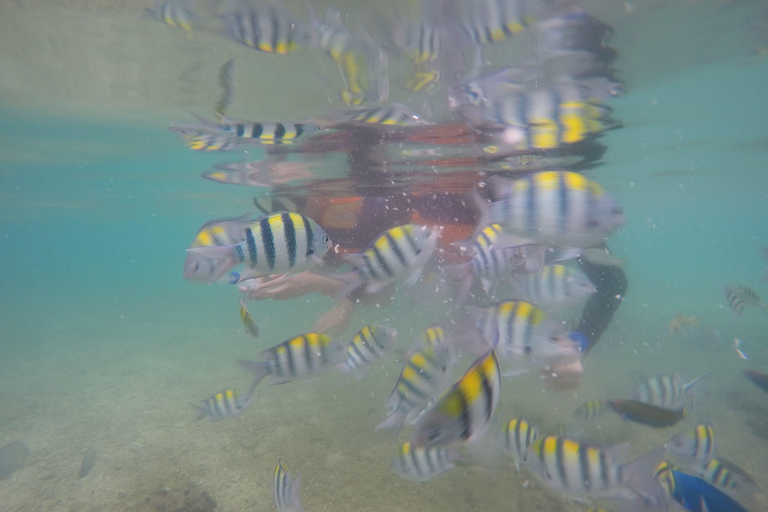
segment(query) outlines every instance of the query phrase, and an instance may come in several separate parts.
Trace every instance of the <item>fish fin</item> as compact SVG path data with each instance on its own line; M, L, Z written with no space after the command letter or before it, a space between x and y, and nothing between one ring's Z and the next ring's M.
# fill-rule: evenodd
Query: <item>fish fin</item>
M260 273L251 268L245 268L239 275L238 281L234 284L239 284L245 281L255 279L261 277L265 277Z
M239 360L238 362L254 376L254 380L248 393L248 396L250 396L260 381L271 373L267 363L247 360Z
M365 378L369 372L372 366L373 365L366 365L362 367L357 369L355 373L356 380L360 381L361 380Z
M351 272L341 273L335 273L330 276L344 283L344 287L340 291L336 293L335 298L342 299L347 297L365 283L356 270Z
M578 258L583 254L583 250L579 248L559 248L553 252L551 259L552 262L566 261Z
M693 390L693 388L697 386L702 380L708 376L711 372L707 372L695 378L689 382L683 385L683 388L684 392L689 392Z
M386 287L389 283L382 283L373 281L375 282L368 282L365 288L365 293L370 294L375 294L379 292Z
M346 254L342 256L342 260L356 268L363 267L366 263L366 259L363 253L349 253L351 254Z
M237 284L239 281L241 276L240 273L239 273L235 271L231 271L227 280L229 284Z
M424 270L424 266L421 266L414 270L405 282L409 286L413 286L420 280Z
M196 411L198 415L196 419L199 421L206 417L205 409L204 407L199 405L192 402L188 402Z
M245 295L243 294L240 301L239 306L239 311L242 322L246 333L255 338L259 337L260 330L259 326L255 322L251 314L247 309L245 302Z
M656 507L654 510L659 509L666 510L669 496L659 481L654 476L655 472L659 465L664 459L665 451L662 446L651 451L623 467L622 472L625 476L625 484L641 497L643 502L648 503Z
M380 424L375 427L374 431L377 432L381 430L393 430L393 438L397 438L398 435L407 417L407 413L400 408L397 408L388 415Z
M496 250L535 244L533 240L518 236L513 234L503 232L498 235L491 249Z
M229 246L210 246L189 248L186 250L188 253L197 254L215 261L213 268L212 277L208 283L214 282L238 264L234 254L234 245Z

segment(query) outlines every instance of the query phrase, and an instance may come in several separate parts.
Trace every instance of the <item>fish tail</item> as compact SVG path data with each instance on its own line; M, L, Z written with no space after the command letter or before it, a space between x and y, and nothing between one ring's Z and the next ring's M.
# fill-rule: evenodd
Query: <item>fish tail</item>
M399 408L388 415L373 431L377 431L391 429L393 432L393 437L396 439L404 423L408 413Z
M214 260L214 265L212 273L212 277L208 283L214 282L227 272L231 270L238 262L235 257L234 245L228 246L207 246L195 247L187 249L187 253L196 254Z
M238 362L253 375L254 379L248 394L250 396L260 381L271 373L268 363L248 360L239 360Z
M651 451L645 455L626 465L622 469L625 479L625 484L642 498L640 501L651 504L660 509L665 510L669 499L669 496L661 484L654 476L655 472L659 465L664 460L665 452L664 447L660 447Z
M239 304L239 311L242 322L246 333L255 338L259 337L260 330L259 326L255 322L251 314L247 309L245 299L244 293L241 297Z
M199 420L203 419L206 415L205 409L204 407L199 405L192 402L188 402L196 411L198 415L196 419Z
M340 299L345 298L365 283L357 270L351 272L333 274L333 278L341 281L344 285L339 292L336 293L335 298Z
M458 282L458 292L454 304L455 309L461 308L468 297L471 287L474 281L474 277L472 273L470 261L464 263L447 266L444 270L447 277L452 280Z

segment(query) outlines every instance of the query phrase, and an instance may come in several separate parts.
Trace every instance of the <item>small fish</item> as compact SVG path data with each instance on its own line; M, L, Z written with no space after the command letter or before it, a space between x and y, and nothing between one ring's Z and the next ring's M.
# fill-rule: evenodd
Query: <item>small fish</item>
M414 447L409 441L399 447L397 455L392 458L390 466L396 474L408 480L420 482L425 482L440 474L448 471L456 467L461 458L453 449L444 447Z
M234 40L244 45L266 53L285 54L295 51L298 47L297 42L301 37L296 24L291 19L288 12L281 3L260 0L256 6L245 2L232 1L228 12L220 16L224 24L227 34Z
M241 273L241 281L261 276L293 273L306 270L319 263L332 246L332 242L325 232L317 223L301 214L283 212L257 218L245 230L245 240L237 244L205 247L191 247L187 252L215 260L209 283L214 281L240 263L245 263L249 269Z
M684 327L688 326L692 326L697 325L698 321L697 317L693 316L688 316L682 313L683 312L679 312L669 321L669 328L670 334L674 334L680 332Z
M676 409L667 409L646 403L634 400L620 400L616 399L606 401L608 408L620 415L624 419L656 428L664 428L672 426L686 417L686 408Z
M734 285L724 287L724 292L730 306L735 312L737 316L740 316L745 306L753 306L761 309L763 313L768 314L768 306L756 292L747 286Z
M251 393L261 380L267 376L271 377L270 385L275 385L315 377L344 360L346 356L346 345L331 339L328 335L317 333L308 333L294 337L261 352L262 356L266 357L266 361L239 360L241 365L253 374L254 379L251 389Z
M661 374L645 380L634 389L630 396L631 399L648 404L659 407L672 410L682 408L685 404L687 398L708 374L708 372L694 379L687 383L684 383L679 375Z
M715 454L716 445L715 441L714 430L710 423L696 425L692 431L687 431L681 432L669 439L665 445L665 449L670 453L676 456L683 465L692 467L703 466L711 461Z
M170 26L184 30L188 38L191 38L192 32L192 26L195 19L190 0L158 0L152 9L146 8L146 14Z
M696 475L714 486L724 489L742 489L746 487L753 489L757 489L758 485L752 477L744 470L735 464L724 458L714 458L705 465L701 467L694 468Z
M743 370L747 378L761 389L768 393L768 374L751 369Z
M291 478L281 460L279 460L275 470L273 482L273 492L276 505L278 512L304 512L303 504L300 499L301 477Z
M500 387L500 373L497 359L494 350L477 359L457 382L440 396L434 405L416 425L416 431L411 440L413 446L421 447L444 446L459 440L467 442L476 442L481 439L488 429L498 404Z
M94 466L96 462L97 456L97 452L95 448L91 447L85 451L82 461L81 468L79 474L79 478L85 477L91 470Z
M672 469L673 481L673 486L672 498L686 510L693 512L749 512L733 498L718 489L703 479Z
M437 392L443 388L448 377L448 371L453 362L455 356L453 351L447 344L435 347L428 346L411 354L399 376L397 382L386 403L391 412L385 420L376 427L375 431L391 429L396 437L409 414L415 413L423 408Z
M592 420L598 418L608 409L606 400L602 399L592 399L579 406L574 412L572 416L586 420Z
M577 269L558 264L550 264L543 267L541 271L536 273L522 272L512 274L513 297L528 301L548 311L569 309L580 304L598 290L584 273Z
M245 239L245 228L253 222L252 215L249 213L236 218L226 218L218 219L207 222L200 227L190 246L191 248L200 247L226 246L238 243ZM218 278L214 276L215 260L198 254L187 253L184 265L183 275L185 279L197 282L212 282Z
M428 124L420 119L414 112L405 105L397 104L392 104L391 106L385 107L369 107L349 110L343 113L344 122L359 123L363 123L367 125L375 125L389 128L394 127L405 127L420 126Z
M528 465L528 449L539 436L539 428L522 418L515 418L508 422L506 430L506 447L513 457L516 469L520 471L520 462Z
M535 441L528 450L529 466L536 478L549 488L575 498L583 497L608 498L634 502L648 500L652 503L662 503L665 498L665 491L653 476L655 470L664 451L655 450L628 464L622 464L630 445L624 444L606 448L599 448L556 436L546 436Z
M601 186L577 173L562 171L542 171L525 178L514 180L502 191L502 199L489 205L481 205L484 210L480 226L499 223L505 232L497 240L497 248L521 245L540 244L563 248L576 248L591 247L602 244L608 236L621 227L625 221L623 210Z
M246 294L241 293L239 304L239 314L246 333L255 338L259 338L260 328L253 318L250 312L248 311L246 303Z
M200 124L192 125L171 125L170 130L184 136L189 149L209 151L233 149L237 143L254 143L264 145L291 144L304 135L315 132L321 128L317 125L310 123L278 122L254 122L234 119L227 117L221 117L218 123L196 116ZM215 146L216 141L221 141L219 147Z
M202 406L192 404L197 410L199 414L199 419L206 418L212 422L218 421L235 417L243 413L253 402L255 398L251 393L245 398L241 396L234 390L225 390L214 395L204 400Z
M393 329L376 325L371 325L362 328L349 342L347 348L347 360L337 366L345 373L356 370L358 380L362 379L368 372L372 364L376 361L384 357L387 351L392 348L397 336L397 332Z
M471 41L478 45L486 45L504 40L523 31L532 21L523 8L527 5L522 2L506 0L480 0L469 2L461 2L460 17L459 24Z
M339 292L338 297L344 297L365 283L367 293L375 293L389 284L406 277L408 284L415 284L420 277L424 266L431 257L437 246L440 230L426 226L409 224L390 229L379 236L361 253L344 255L343 259L357 269L353 272L345 273L337 273L333 277L343 281L347 285Z
M496 350L501 358L517 363L533 365L538 367L577 355L576 346L555 322L548 320L545 311L528 302L519 300L502 301L494 306L483 308L465 307L486 344Z

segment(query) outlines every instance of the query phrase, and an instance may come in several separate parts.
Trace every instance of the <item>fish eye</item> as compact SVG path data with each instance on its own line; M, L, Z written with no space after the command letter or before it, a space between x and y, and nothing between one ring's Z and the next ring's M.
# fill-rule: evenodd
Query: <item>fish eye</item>
M325 235L323 238L323 242L327 245L328 245L332 242L331 241L328 235Z

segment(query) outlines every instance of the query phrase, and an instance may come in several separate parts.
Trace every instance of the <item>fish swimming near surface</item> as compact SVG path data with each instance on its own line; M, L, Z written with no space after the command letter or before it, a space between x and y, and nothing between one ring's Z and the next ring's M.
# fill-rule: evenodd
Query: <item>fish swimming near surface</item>
M392 458L390 466L397 475L409 480L420 482L425 482L456 467L458 462L462 462L463 458L452 448L441 447L443 446L426 448L413 446L409 441L399 447L397 455Z
M668 440L665 444L665 448L667 452L675 456L681 464L687 467L702 467L707 464L714 458L716 449L714 430L711 423L704 423L695 426L693 430L680 432Z
M295 51L299 42L306 42L309 34L298 24L292 20L287 10L282 3L266 0L260 0L253 5L249 2L232 0L227 10L219 16L224 25L226 33L233 40L248 47L267 53L271 53L283 55Z
M239 363L246 369L253 374L254 379L249 396L262 379L268 376L271 377L270 385L276 385L298 380L302 380L315 377L346 359L346 345L337 340L333 340L327 335L319 333L306 333L289 339L260 353L266 357L265 361L240 360Z
M728 302L729 306L733 309L737 316L741 315L745 306L753 306L762 310L764 314L768 314L768 306L756 292L747 286L734 285L724 287L724 292Z
M190 248L199 247L227 246L239 243L245 239L245 229L253 222L252 214L248 213L239 217L218 219L207 222L200 227L191 244ZM183 272L185 279L197 282L212 282L218 278L214 275L215 260L202 255L187 252Z
M478 443L487 431L499 401L500 385L500 374L498 362L494 350L476 360L459 380L439 397L432 408L428 410L415 426L416 431L411 439L412 445L418 447L445 446L457 441Z
M410 224L392 228L381 234L361 253L344 255L343 259L357 269L352 272L346 273L338 273L333 276L346 284L338 294L339 299L344 297L365 283L367 293L376 293L384 287L406 277L409 284L415 284L421 276L424 266L434 253L440 234L439 230L428 226Z
M747 378L761 389L768 393L768 374L751 369L748 369L743 371Z
M537 273L515 272L511 275L512 297L528 301L545 310L551 311L569 309L580 304L597 291L596 287L582 271L568 266L557 264L544 265L544 267Z
M96 462L97 456L97 452L95 448L91 447L85 451L82 461L81 468L79 474L79 478L85 477L91 470L94 466Z
M358 380L363 379L370 369L373 363L383 358L389 350L393 347L397 337L397 331L387 327L376 325L370 325L363 328L354 335L347 345L347 360L336 366L345 373L352 371L356 371Z
M294 273L309 269L319 263L332 246L332 242L323 229L312 220L298 213L279 212L256 219L244 230L244 241L231 245L191 247L187 252L214 260L213 268L210 274L209 283L214 281L240 263L245 263L248 268L241 273L241 281L261 276Z
M477 205L482 211L481 228L497 222L505 232L497 239L496 248L534 244L541 244L561 248L586 248L600 245L626 222L623 210L601 186L577 173L565 171L541 171L527 177L508 182L496 179L494 184L500 193L501 199L488 205L484 200L478 200Z
M192 9L192 2L189 0L158 0L153 8L147 8L145 11L147 15L165 23L170 26L184 30L189 39L192 35L192 27L196 17Z
M539 428L522 418L514 418L508 422L506 429L506 447L508 451L512 456L517 470L520 471L520 463L528 464L528 448L539 438Z
M304 512L304 508L300 499L301 477L292 478L287 471L281 460L279 460L275 470L273 481L273 494L278 512Z
M270 145L291 144L304 135L320 130L319 126L312 123L290 122L256 122L234 119L227 117L221 117L218 123L196 115L199 123L188 125L177 124L170 126L170 130L184 136L189 148L195 150L213 151L235 149L240 144L253 144ZM222 142L217 146L216 141Z
M340 114L343 120L331 125L333 127L339 127L343 128L347 123L356 124L362 124L366 126L381 126L390 129L394 127L405 127L420 126L429 124L418 117L411 109L404 105L400 104L393 104L389 106L373 107L364 107L348 110Z
M234 390L226 390L215 394L204 400L202 405L191 404L199 413L198 419L206 419L213 422L231 418L241 415L246 410L253 404L255 398L252 393L245 397L241 396Z
M662 374L646 379L637 386L630 395L630 399L666 409L675 410L681 409L695 389L709 373L706 373L686 383L684 383L679 375Z
M656 428L664 428L672 426L686 417L686 411L685 407L678 409L668 409L635 400L625 400L615 399L606 401L607 407L620 415L622 419L638 423Z

